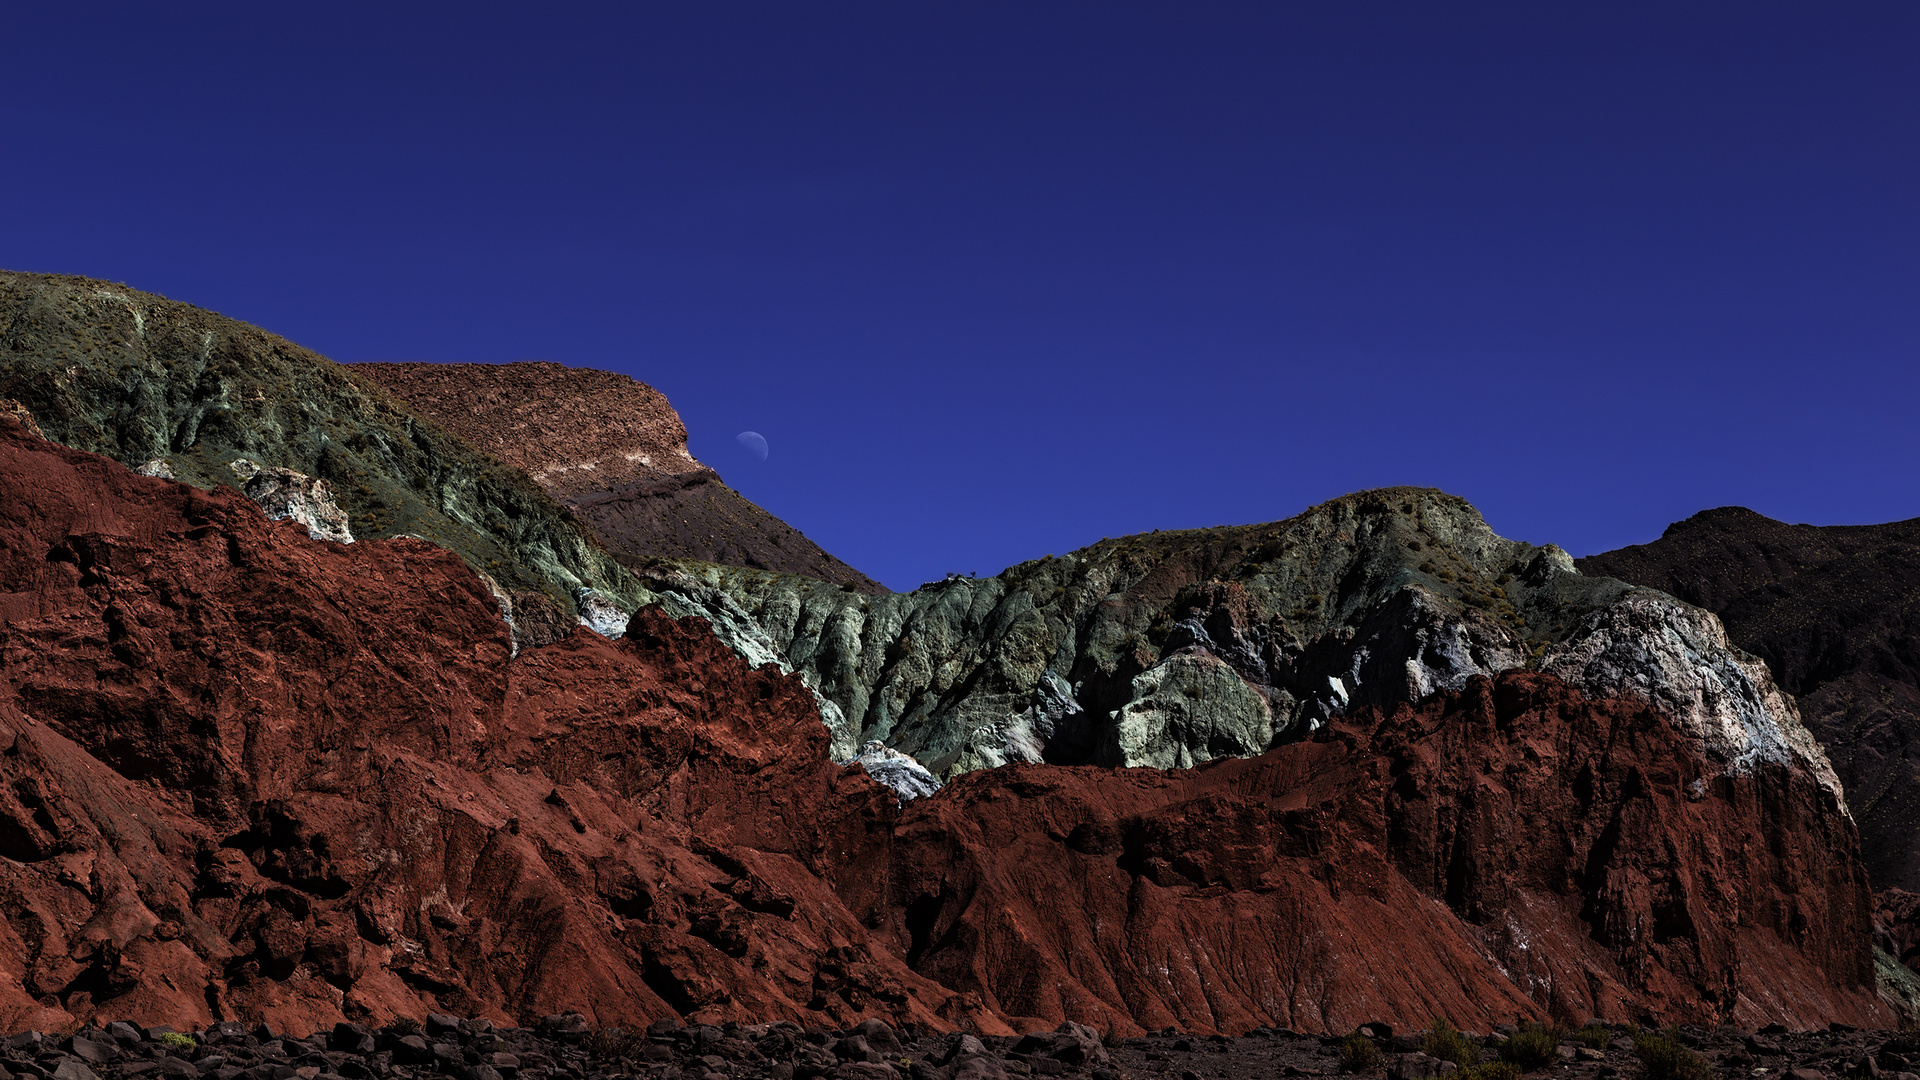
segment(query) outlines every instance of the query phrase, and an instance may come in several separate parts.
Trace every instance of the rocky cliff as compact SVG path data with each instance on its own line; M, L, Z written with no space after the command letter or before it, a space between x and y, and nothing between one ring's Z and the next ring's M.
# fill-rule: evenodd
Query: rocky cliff
M664 1015L854 1018L873 1012L939 1025L1004 1022L909 970L836 898L831 881L886 853L896 805L890 791L828 761L812 696L790 675L750 670L700 627L643 614L618 644L582 630L516 658L490 589L451 552L417 540L319 542L237 494L138 476L108 459L54 447L0 417L0 1008L0 1028L58 1030L82 1019L128 1016L183 1026L239 1017L304 1032L335 1021L452 1011L506 1019L580 1008L603 1023L641 1024Z
M573 1007L599 1025L678 1017L903 1022L1001 1031L1075 1017L1126 1033L1169 1022L1202 1033L1263 1025L1340 1032L1365 1019L1417 1025L1438 1012L1475 1027L1517 1016L1889 1025L1873 991L1866 892L1850 820L1811 762L1666 711L1688 697L1595 696L1550 673L1467 673L1407 706L1354 705L1305 721L1312 734L1256 757L1173 771L1029 765L982 771L905 806L861 770L833 765L812 699L798 678L745 663L698 621L638 611L617 643L584 631L515 653L488 585L449 551L410 539L331 543L233 493L140 476L105 458L58 447L0 416L0 1025L48 1029L121 1016L199 1027L215 1019L267 1020L292 1031L434 1011L523 1020ZM1554 626L1546 599L1488 618ZM1611 647L1568 662L1587 672Z
M1797 697L1802 716L1831 759L1859 823L1868 871L1875 886L1920 891L1920 703L1920 519L1874 526L1817 526L1784 524L1740 507L1701 512L1668 528L1660 540L1579 560L1582 570L1651 586L1718 613L1733 641L1765 660L1782 687Z
M571 615L580 588L632 601L630 577L563 508L526 476L415 415L379 385L317 354L239 321L112 283L76 277L0 271L0 398L17 400L53 440L208 488L246 483L231 467L236 459L325 482L354 537L416 535L448 548L495 580L543 622L553 607Z
M1319 1031L1348 1031L1366 1016L1444 1015L1481 1030L1509 1015L1549 1014L1566 1023L1597 1016L1669 1021L1709 1016L1751 1029L1773 1016L1796 1028L1830 1017L1892 1018L1873 998L1873 963L1857 929L1871 912L1852 827L1825 788L1797 766L1776 763L1732 775L1645 701L1588 698L1552 676L1512 672L1385 712L1370 706L1336 718L1312 740L1191 770L1107 770L1021 765L965 775L937 797L912 803L897 837L889 929L916 970L1016 1015L1113 1017L1120 1009L1139 1024L1243 1030L1263 1024Z
M684 559L804 575L870 593L885 593L885 588L825 552L801 533L734 491L688 453L685 426L662 394L624 375L540 362L508 364L360 363L352 369L388 388L417 413L491 455L520 468L589 524L614 556L633 568L657 559Z

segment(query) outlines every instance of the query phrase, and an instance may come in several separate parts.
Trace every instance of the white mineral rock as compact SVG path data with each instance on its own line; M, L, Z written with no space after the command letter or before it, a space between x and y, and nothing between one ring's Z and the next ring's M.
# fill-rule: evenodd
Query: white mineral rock
M285 468L262 466L245 459L235 459L229 467L245 481L243 492L261 507L271 520L291 519L305 525L311 538L342 543L355 542L348 526L348 516L335 504L330 483Z

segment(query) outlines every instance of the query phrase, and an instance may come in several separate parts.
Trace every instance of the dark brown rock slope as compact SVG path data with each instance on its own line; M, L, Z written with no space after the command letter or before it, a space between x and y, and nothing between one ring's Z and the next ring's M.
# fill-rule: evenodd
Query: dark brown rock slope
M504 364L359 363L352 370L381 384L417 413L481 449L521 469L589 523L615 557L632 568L652 559L688 559L805 575L875 594L886 589L823 550L801 533L739 494L688 453L686 429L663 394L624 375L545 362Z
M522 1021L576 1007L596 1025L680 1018L851 1022L861 1016L1001 1031L1074 1018L1126 1033L1171 1022L1200 1033L1273 1025L1325 1032L1376 1019L1413 1027L1440 1013L1477 1028L1520 1015L1888 1026L1894 1019L1873 996L1866 889L1851 824L1805 768L1764 764L1731 773L1645 703L1585 699L1550 677L1516 672L1408 707L1348 715L1315 740L1183 772L1027 765L978 772L904 809L859 770L831 765L813 701L797 678L748 668L701 625L642 609L617 644L584 631L513 656L490 594L452 553L409 539L333 545L265 517L241 496L136 476L110 460L53 446L0 416L0 1027L50 1029L119 1016L186 1026L263 1018L292 1031L439 1011Z
M1659 540L1579 560L1579 569L1657 588L1720 614L1734 643L1764 659L1782 688L1798 697L1802 718L1827 751L1860 827L1864 857L1874 886L1920 890L1920 519L1871 526L1788 525L1742 508L1721 508L1675 523Z

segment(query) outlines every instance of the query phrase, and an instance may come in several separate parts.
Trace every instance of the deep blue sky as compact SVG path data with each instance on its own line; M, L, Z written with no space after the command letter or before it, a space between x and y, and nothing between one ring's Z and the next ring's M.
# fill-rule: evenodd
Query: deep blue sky
M981 571L1132 531L1277 519L1341 492L1389 484L1435 485L1472 499L1501 533L1589 553L1648 539L1698 509L1738 503L1793 522L1869 522L1920 516L1920 6L1912 3L928 3L427 5L16 5L0 38L0 266L105 277L243 318L341 360L547 360L624 371L665 391L688 423L696 456L836 554L898 589L950 571ZM765 463L734 442L744 428L768 437Z

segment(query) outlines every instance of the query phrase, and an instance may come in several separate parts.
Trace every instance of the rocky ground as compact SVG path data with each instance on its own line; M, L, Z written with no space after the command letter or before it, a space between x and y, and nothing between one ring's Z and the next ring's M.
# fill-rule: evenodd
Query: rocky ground
M579 1014L550 1015L532 1030L432 1013L424 1023L404 1022L377 1029L346 1022L303 1036L229 1021L192 1033L118 1022L57 1037L29 1031L6 1039L0 1061L4 1075L39 1080L112 1080L123 1077L234 1080L381 1080L444 1075L466 1080L531 1080L630 1077L652 1080L1006 1080L1058 1076L1106 1080L1230 1080L1343 1074L1421 1080L1455 1071L1457 1066L1428 1055L1428 1035L1371 1023L1372 1063L1357 1067L1339 1039L1258 1027L1242 1037L1194 1036L1169 1028L1144 1037L1116 1039L1075 1023L1020 1037L896 1030L876 1018L842 1030L790 1023L687 1025L664 1019L640 1031L593 1027ZM1773 1028L1754 1033L1685 1027L1667 1033L1720 1077L1785 1075L1790 1080L1891 1076L1906 1080L1920 1041L1914 1034L1837 1029L1796 1034ZM1549 1063L1528 1074L1575 1080L1648 1075L1634 1044L1652 1031L1618 1026L1563 1039ZM1508 1027L1467 1041L1482 1062L1497 1061Z

